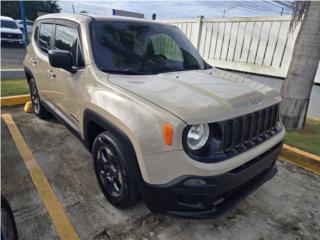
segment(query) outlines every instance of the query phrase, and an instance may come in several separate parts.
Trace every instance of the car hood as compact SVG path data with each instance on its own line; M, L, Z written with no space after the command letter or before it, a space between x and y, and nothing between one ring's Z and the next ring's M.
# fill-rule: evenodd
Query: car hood
M0 27L0 32L5 33L15 33L22 34L21 30L17 28L18 29L6 28Z
M213 68L214 69L166 73L155 75L134 76L118 75L109 75L109 81L118 86L138 95L170 112L189 124L193 124L201 122L211 122L224 120L249 113L258 110L276 103L280 101L280 96L276 91L266 86L261 84L230 73Z

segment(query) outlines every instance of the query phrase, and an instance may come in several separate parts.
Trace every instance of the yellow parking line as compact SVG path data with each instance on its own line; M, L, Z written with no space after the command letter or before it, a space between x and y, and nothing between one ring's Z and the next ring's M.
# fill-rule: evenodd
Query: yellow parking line
M71 239L80 239L70 222L62 206L57 197L53 191L45 175L33 156L32 152L28 146L10 114L1 114L4 120L8 127L12 137L25 164L29 172L33 182L43 202L46 207L54 225L59 236L60 240Z
M23 95L11 96L5 97L1 97L0 100L0 106L11 106L24 104L29 101L30 101L30 95L28 94Z

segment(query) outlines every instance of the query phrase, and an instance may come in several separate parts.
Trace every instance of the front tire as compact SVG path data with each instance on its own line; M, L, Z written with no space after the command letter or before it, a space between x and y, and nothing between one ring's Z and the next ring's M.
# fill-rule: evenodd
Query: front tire
M94 168L99 185L106 198L115 206L119 208L124 208L132 206L138 201L139 197L138 191L134 177L132 172L129 171L129 161L132 161L129 154L126 146L110 132L103 132L96 137L93 146L93 151L92 151L94 162Z
M50 117L51 116L49 112L44 108L40 100L40 99L36 85L35 81L32 77L28 82L30 91L30 95L32 103L33 108L35 115L42 119L46 119Z
M16 224L12 210L7 200L1 194L1 239L7 239L16 240L18 239L18 235L17 231Z

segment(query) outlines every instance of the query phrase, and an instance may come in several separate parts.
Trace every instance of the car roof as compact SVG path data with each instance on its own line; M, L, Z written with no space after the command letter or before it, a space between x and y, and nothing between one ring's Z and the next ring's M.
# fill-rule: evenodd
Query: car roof
M155 23L162 24L162 23L154 21L143 19L130 17L116 16L101 16L85 14L79 14L59 13L55 13L53 14L47 14L37 18L37 21L41 20L50 19L70 20L79 23L91 21L93 19L97 20L98 21L112 21L116 20L119 21L136 22Z
M10 17L4 16L0 16L0 19L3 20L7 20L14 21L14 19Z
M22 21L20 22L24 21L20 19L16 19L15 21L20 21L18 22ZM30 20L26 20L26 22L32 22L32 23L34 22Z

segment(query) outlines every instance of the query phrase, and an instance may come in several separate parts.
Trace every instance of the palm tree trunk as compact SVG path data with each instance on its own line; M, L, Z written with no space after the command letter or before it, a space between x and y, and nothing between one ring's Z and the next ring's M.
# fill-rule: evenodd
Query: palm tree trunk
M315 77L319 63L320 57L320 2L315 1L311 1L308 5L306 12L302 21L300 29L295 44L292 57L287 76L281 90L282 100L280 113L285 127L289 130L303 128L307 114L310 96Z

